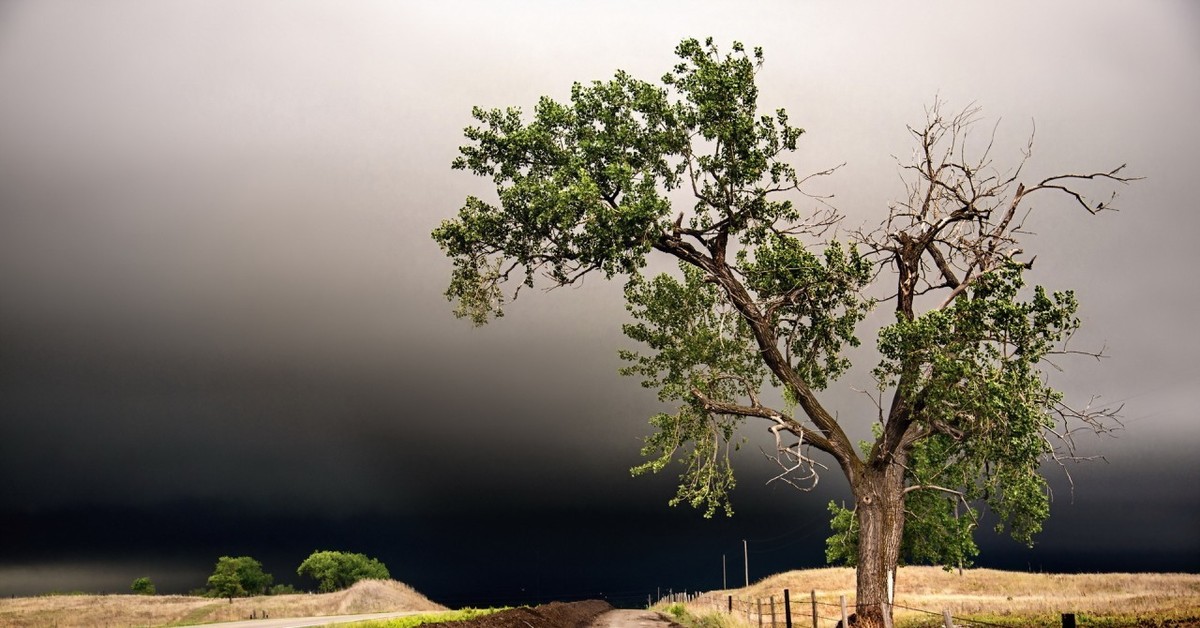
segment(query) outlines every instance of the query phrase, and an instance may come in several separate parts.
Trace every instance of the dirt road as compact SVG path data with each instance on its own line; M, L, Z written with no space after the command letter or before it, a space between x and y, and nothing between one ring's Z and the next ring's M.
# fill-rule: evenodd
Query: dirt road
M617 609L601 614L590 624L589 628L667 628L674 627L678 628L678 624L672 622L658 612L644 610Z

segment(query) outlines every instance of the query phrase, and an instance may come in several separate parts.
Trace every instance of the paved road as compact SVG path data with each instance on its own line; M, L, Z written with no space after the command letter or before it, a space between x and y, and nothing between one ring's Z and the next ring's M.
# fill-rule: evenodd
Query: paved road
M618 609L601 614L593 621L590 628L669 628L673 626L679 627L659 613L647 610L634 610Z
M261 619L209 624L205 626L213 626L221 628L302 628L376 619L385 619L430 612L428 611L408 611L398 612L300 618Z

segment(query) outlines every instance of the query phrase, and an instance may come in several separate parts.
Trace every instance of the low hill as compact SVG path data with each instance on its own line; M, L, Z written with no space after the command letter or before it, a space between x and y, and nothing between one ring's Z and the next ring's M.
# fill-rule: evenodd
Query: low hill
M1200 626L1200 574L1041 574L979 569L949 572L935 567L901 567L897 576L895 599L898 625L917 625L923 617L940 626L942 609L949 609L955 618L970 618L1002 625L1059 625L1062 612L1095 618L1109 618L1105 626ZM770 599L773 595L781 625L784 588L790 591L793 615L803 625L811 625L811 591L816 591L819 617L837 618L839 597L845 595L852 612L856 590L853 568L826 568L788 572L771 576L744 588L712 592L688 605L702 611L727 607L729 595L734 597L735 613L757 625L757 601L762 599L765 615L769 614Z
M63 595L0 599L0 626L19 628L51 626L154 626L195 624L262 617L264 613L273 618L317 616L397 611L432 611L445 610L444 606L433 602L404 583L387 580L364 580L343 591L320 594L294 594L237 598L233 600L186 596L90 595Z

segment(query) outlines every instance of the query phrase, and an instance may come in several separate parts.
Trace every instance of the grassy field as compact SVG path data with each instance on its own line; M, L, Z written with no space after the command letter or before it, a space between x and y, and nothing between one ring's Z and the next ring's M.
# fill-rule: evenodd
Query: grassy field
M958 624L1017 626L1061 626L1061 613L1076 613L1079 626L1200 626L1200 574L1081 574L1071 575L1037 574L979 569L965 570L962 575L931 567L901 567L896 581L896 627L942 626L941 610L949 609ZM739 623L757 627L757 600L763 600L764 615L769 615L769 600L773 595L781 625L783 589L791 591L793 615L800 626L811 626L811 590L817 592L818 616L837 618L839 597L845 595L852 612L854 600L854 571L846 567L787 572L772 576L745 588L716 592L709 597L685 605L693 616L700 617L726 607L729 594L735 597L735 615ZM834 621L824 621L821 626L833 626Z
M1200 574L1092 574L1070 575L1036 574L978 569L959 574L928 567L902 567L897 578L896 627L942 626L941 609L949 609L959 625L1034 626L1059 626L1061 612L1075 612L1080 627L1200 627ZM243 619L265 611L273 618L408 610L436 612L446 610L400 582L390 581L364 581L345 591L326 594L298 594L228 600L182 596L90 595L60 595L0 600L0 626L23 628L47 626L176 626ZM757 628L757 599L763 602L765 624L769 623L769 599L774 596L779 623L782 627L782 590L790 590L796 628L811 627L810 591L817 590L819 616L837 618L839 596L844 595L853 607L854 575L850 568L830 568L782 573L762 580L746 588L719 591L675 609L680 622L696 628ZM391 628L408 628L417 622L408 618L394 623L374 624ZM466 619L479 611L462 611L452 618L439 614L424 619ZM729 594L735 597L735 612L731 617L724 612ZM830 628L836 621L821 621L820 626Z
M429 600L405 584L393 581L368 580L359 582L347 590L322 594L296 594L239 598L232 600L186 596L94 595L59 595L6 599L0 599L0 626L16 628L92 626L179 626L246 619L253 613L261 617L264 611L272 618L317 616L395 611L445 611L444 607Z

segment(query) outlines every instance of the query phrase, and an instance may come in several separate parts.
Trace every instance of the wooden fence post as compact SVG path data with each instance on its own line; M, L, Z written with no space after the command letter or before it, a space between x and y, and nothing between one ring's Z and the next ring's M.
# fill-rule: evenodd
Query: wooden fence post
M818 628L818 619L817 602L815 589L813 589L810 594L811 596L811 602L812 624L813 628Z
M847 627L850 625L847 612L847 605L846 598L843 594L839 598L840 609L842 626Z
M1062 625L1063 628L1076 628L1076 617L1074 613L1065 613L1061 615Z
M785 624L787 628L793 628L792 623L792 618L790 604L790 594L788 589L784 589L783 595L784 603Z
M733 596L729 594L728 599L728 611L731 615L733 611Z
M771 628L776 628L776 617L775 602L773 594L770 598Z
M953 620L949 609L944 609L943 614L944 624L945 628L954 628Z
M757 606L758 624L759 628L762 628L763 624L762 601L760 597L757 601Z

